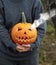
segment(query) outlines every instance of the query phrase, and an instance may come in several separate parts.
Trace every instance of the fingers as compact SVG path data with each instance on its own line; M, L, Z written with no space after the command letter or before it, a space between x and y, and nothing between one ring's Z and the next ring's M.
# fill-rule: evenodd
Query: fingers
M17 49L21 50L25 48L21 46L19 45L18 44Z
M19 52L25 52L29 51L29 48L23 48L23 49L18 47L17 50Z
M28 47L32 46L29 44L25 44L19 45L21 44L15 43L19 46Z
M26 52L30 50L30 44L24 45L26 44L19 45L21 44L16 43L17 45L16 50L19 52Z
M21 51L25 48L23 46L18 44L16 48L16 50L19 52L23 52Z
M21 52L26 52L30 50L29 48L25 48L21 50L19 51Z
M26 44L22 44L23 47L30 48L31 47L30 44L24 45Z
M19 52L26 52L30 50L30 48L24 47L17 46L16 50Z
M20 50L16 50L19 52L25 52L21 49L18 49Z

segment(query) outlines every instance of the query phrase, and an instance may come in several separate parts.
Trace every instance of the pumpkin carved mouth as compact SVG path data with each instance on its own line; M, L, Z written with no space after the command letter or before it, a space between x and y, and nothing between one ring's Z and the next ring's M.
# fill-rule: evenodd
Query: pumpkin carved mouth
M34 37L33 36L31 37L25 37L19 38L21 37L16 37L16 40L19 42L21 42L25 44L26 42L30 42Z
M32 37L34 36L30 37L21 37L23 38L19 37L16 37L17 40L29 40L35 37Z

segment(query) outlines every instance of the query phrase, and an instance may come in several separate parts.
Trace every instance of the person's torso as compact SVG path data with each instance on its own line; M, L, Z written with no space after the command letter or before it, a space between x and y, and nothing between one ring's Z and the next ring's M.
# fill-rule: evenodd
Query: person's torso
M33 22L32 15L32 10L34 2L34 0L21 0L17 1L19 0L14 0L14 3L13 0L2 0L3 6L4 6L5 20L5 25L9 32L11 28L17 23L21 22L22 21L21 16L22 16L22 12L24 12L26 17L27 21L28 22L32 23ZM15 59L19 57L19 59L23 57L24 58L26 58L30 53L32 56L32 52L24 53L19 53L15 52L15 53L12 51L10 51L5 47L1 45L2 43L0 45L2 48L0 50L2 49L3 50L2 53L3 51L6 55L10 56L11 59L11 55L13 59L15 56ZM35 52L35 51L34 50L34 52Z

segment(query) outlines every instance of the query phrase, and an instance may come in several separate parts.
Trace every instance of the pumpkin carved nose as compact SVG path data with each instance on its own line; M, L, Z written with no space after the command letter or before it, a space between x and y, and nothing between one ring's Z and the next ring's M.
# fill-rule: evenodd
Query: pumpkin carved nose
M26 34L26 32L23 33Z

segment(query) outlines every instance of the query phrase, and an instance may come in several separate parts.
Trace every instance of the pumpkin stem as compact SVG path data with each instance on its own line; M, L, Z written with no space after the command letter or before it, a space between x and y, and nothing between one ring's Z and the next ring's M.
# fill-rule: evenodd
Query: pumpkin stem
M25 14L26 13L22 12L22 22L26 23L26 19Z

